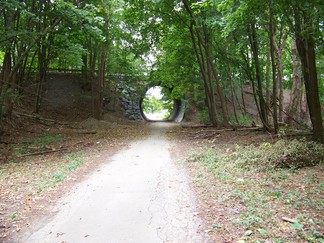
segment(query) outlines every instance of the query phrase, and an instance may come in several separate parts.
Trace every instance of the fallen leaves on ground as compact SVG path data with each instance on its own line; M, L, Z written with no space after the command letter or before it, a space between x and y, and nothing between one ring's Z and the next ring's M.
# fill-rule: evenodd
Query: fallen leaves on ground
M130 142L147 134L145 127L134 122L129 122L125 124L117 124L115 123L108 127L93 127L90 131L72 124L52 126L45 129L42 124L38 125L34 123L31 129L41 131L43 131L38 133L32 132L16 133L13 141L11 135L3 138L9 142L0 148L2 151L6 150L7 152L0 162L0 241L7 239L11 235L19 231L24 227L29 224L30 217L43 214L45 210L56 198L58 191L62 189L62 182L73 182L79 180L83 175L97 167L99 163L107 161L111 155L129 144Z
M208 232L214 242L312 242L323 242L324 235L323 212L324 207L323 194L323 165L298 169L281 169L258 172L257 170L246 171L229 166L221 167L219 160L221 156L228 156L236 152L236 145L260 144L264 142L271 143L276 142L270 135L260 132L227 131L206 138L208 128L197 131L191 128L176 128L168 133L169 138L175 141L174 155L180 157L178 153L182 153L182 162L187 154L189 158L186 164L192 178L194 187L198 196L199 214L208 228ZM192 133L196 136L194 141L187 135ZM293 223L282 220L289 217ZM213 157L213 153L217 153L220 157ZM213 151L210 155L205 151ZM225 162L231 164L231 160Z

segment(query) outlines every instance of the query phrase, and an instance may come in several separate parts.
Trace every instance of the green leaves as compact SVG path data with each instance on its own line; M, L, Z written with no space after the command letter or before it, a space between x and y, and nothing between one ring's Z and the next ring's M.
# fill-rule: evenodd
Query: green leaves
M144 113L148 119L157 120L161 120L169 118L169 117L173 111L174 105L173 107L174 103L170 98L169 94L168 89L160 87L161 86L155 86L148 90L142 102L142 106Z
M304 226L304 225L296 221L297 222L295 222L291 225L294 230L302 230Z

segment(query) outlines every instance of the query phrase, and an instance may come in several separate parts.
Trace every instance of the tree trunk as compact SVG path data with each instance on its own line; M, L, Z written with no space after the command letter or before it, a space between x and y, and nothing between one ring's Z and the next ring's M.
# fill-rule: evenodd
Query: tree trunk
M34 106L35 113L38 113L40 109L42 97L43 84L47 81L47 68L48 70L47 63L47 48L45 42L46 42L46 38L44 36L40 41L38 47L38 63L39 67L38 68L39 73L38 77L39 76L36 93L35 108Z
M276 72L275 60L274 49L274 32L273 13L273 9L272 0L270 0L269 3L270 23L269 30L270 50L271 62L272 70L273 90L273 120L274 130L276 134L277 134L279 130L278 119L277 115L278 115L277 99L278 85L277 87Z
M259 105L259 115L265 130L272 132L272 128L270 126L268 122L267 112L266 109L267 109L265 101L263 94L262 81L262 76L259 58L258 45L256 31L255 23L250 24L250 33L249 35L253 58L254 60L255 72L257 83L257 94Z
M213 67L213 73L216 84L216 89L220 100L222 112L223 121L223 125L227 127L229 126L228 110L227 109L225 97L224 91L219 78L215 67ZM211 62L210 60L209 62Z
M106 56L106 48L104 47L102 51L101 56L99 62L99 67L97 80L95 102L94 117L99 120L102 118L102 113L103 99L103 95L105 76Z
M10 98L8 94L8 90L9 90L11 84L10 75L12 67L12 63L11 54L8 50L5 54L3 62L3 67L1 71L0 82L1 80L0 106L0 118L5 117L10 117L11 115L10 113L11 109L10 105L11 103L9 100Z
M47 82L47 78L49 62L48 58L50 55L50 47L54 39L50 32L40 37L38 43L38 60L39 78L36 92L35 111L37 113L39 112L42 100L43 85ZM51 20L47 15L44 15L42 20L42 24L38 27L38 31L41 32L42 30L46 30L48 27L52 25ZM51 6L51 5L50 1L44 1L42 4L43 9L41 10L45 13L48 12Z
M305 11L300 11L296 6L295 11L296 42L298 51L301 61L306 93L307 102L311 121L313 126L313 140L324 143L323 122L320 103L319 94L316 64L315 46L313 36L313 26L311 17L309 17Z
M302 81L300 72L301 68L301 64L298 55L295 38L292 42L292 48L293 74L292 87L290 96L290 100L289 104L288 111L287 123L291 126L296 126L299 125L294 123L294 120L301 123L301 119L302 99Z
M283 122L283 115L284 109L283 105L284 101L283 92L283 64L282 60L283 50L286 44L286 42L288 35L288 31L285 31L285 32L281 41L280 39L278 44L277 45L275 34L273 37L273 44L276 52L277 60L277 65L278 79L279 99L279 121Z
M203 45L199 30L196 29L194 18L191 11L190 7L188 6L186 2L184 2L184 4L190 16L192 17L189 29L193 46L197 60L204 83L204 87L206 96L206 100L209 116L209 118L213 126L217 127L218 123L216 105L214 94L214 89L211 80L211 74L208 70L207 65L208 65L208 61L206 61L205 53L202 46Z
M0 86L1 88L4 87L5 83L4 81L7 80L11 71L11 67L12 63L11 58L11 52L9 51L7 51L4 56L4 58L1 72L0 76L1 86Z
M208 32L208 30L204 23L198 26L196 19L188 1L183 1L184 6L191 19L189 30L190 30L191 38L196 56L204 83L204 86L207 99L207 104L209 115L210 120L213 126L218 127L219 123L217 116L217 109L215 97L215 88L220 100L222 110L223 118L223 124L228 126L228 117L226 108L224 95L217 72L215 65L213 62L213 56L210 49L210 44L211 38Z
M210 37L207 29L205 25L203 25L202 28L204 31L204 39L202 39L202 36L199 31L199 33L197 33L198 38L199 38L204 45L203 45L205 52L207 71L208 69L208 74L210 82L210 86L212 87L215 85L213 84L215 81L217 95L218 95L221 107L223 120L223 125L227 127L229 124L228 114L226 104L224 93L222 86L221 86L219 77L214 63L213 62L212 58L213 56L210 49ZM214 93L213 96L215 95ZM216 102L215 105L216 107Z
M88 81L88 56L87 54L83 54L82 57L82 79L84 82Z
M237 111L235 103L236 103L235 100L235 92L234 87L233 80L230 73L229 74L229 79L231 90L231 95L233 110L235 118L235 119L238 125L239 125L239 119L238 121Z
M95 52L91 51L90 56L90 77L93 78L95 77L96 61L97 59L97 54Z
M242 102L244 113L245 116L247 114L247 110L246 105L244 94L244 85L242 81L240 81L240 86L241 96Z
M270 102L271 97L270 86L270 73L271 59L270 55L271 57L270 42L268 45L267 55L266 68L266 103L267 107L271 107ZM269 115L268 112L266 113ZM268 111L268 109L266 110Z
M7 117L11 118L12 103L11 94L10 88L12 88L13 74L13 66L14 60L12 53L14 53L14 49L15 41L13 37L12 39L8 40L8 44L4 48L5 53L1 72L0 77L0 118ZM17 19L19 15L19 11L13 10L15 11L2 11L3 17L4 30L10 32L14 32L15 30Z

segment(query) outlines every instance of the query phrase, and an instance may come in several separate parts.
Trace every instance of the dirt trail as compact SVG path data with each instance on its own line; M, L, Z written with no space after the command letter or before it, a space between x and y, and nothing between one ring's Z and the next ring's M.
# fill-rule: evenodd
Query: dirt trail
M134 242L138 243L173 242L181 243L210 242L209 236L200 229L202 223L197 214L194 195L189 186L185 171L177 167L170 157L169 149L171 145L164 137L165 130L170 125L166 123L151 123L151 135L143 140L132 143L130 148L121 151L111 158L107 163L94 173L86 180L75 187L65 199L59 202L56 209L58 213L33 232L22 239L21 242L64 242L68 243L77 242L96 242L121 243Z

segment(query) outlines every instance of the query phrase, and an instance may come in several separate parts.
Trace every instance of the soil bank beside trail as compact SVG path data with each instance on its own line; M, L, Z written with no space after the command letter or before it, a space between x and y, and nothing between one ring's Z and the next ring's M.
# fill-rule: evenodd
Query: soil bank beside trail
M58 213L52 218L47 220L45 224L24 237L20 242L97 242L120 243L133 242L150 243L161 242L194 243L211 242L207 234L202 231L201 221L198 216L194 195L189 186L185 171L177 167L170 156L169 150L171 145L163 136L170 123L153 123L149 125L152 134L143 140L133 142L129 148L121 151L111 158L107 158L107 163L94 173L86 180L76 186L68 196L59 202L56 209Z

